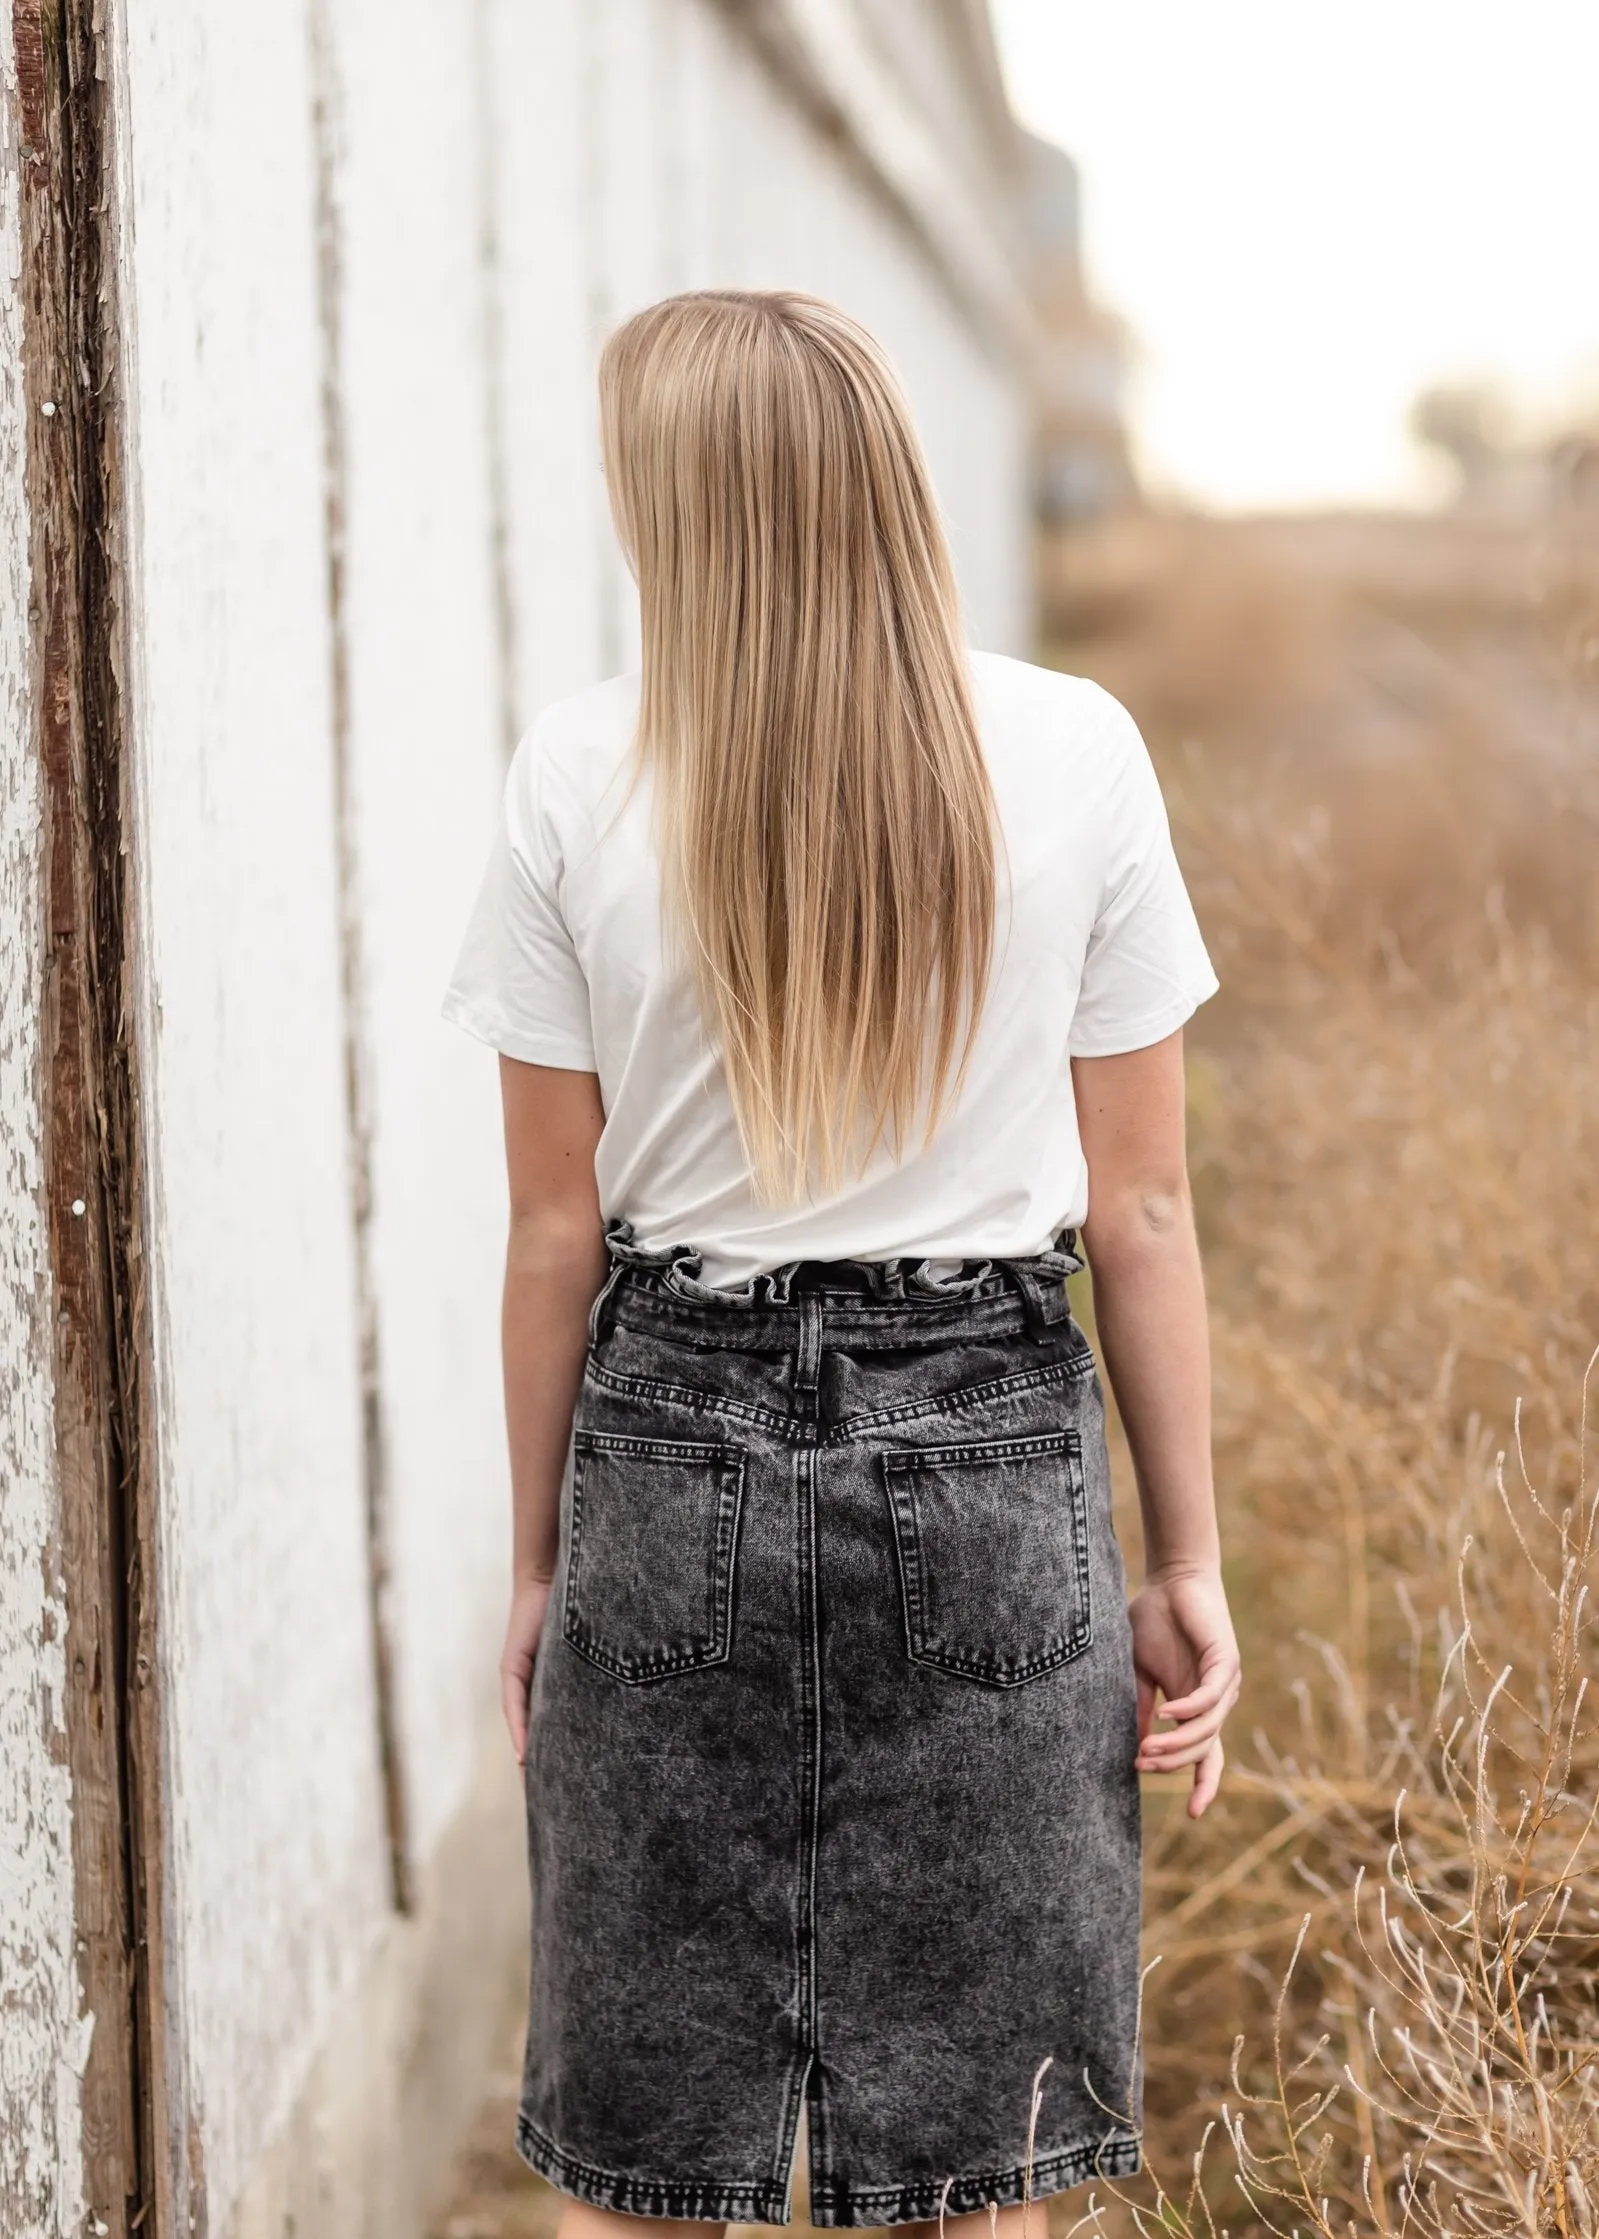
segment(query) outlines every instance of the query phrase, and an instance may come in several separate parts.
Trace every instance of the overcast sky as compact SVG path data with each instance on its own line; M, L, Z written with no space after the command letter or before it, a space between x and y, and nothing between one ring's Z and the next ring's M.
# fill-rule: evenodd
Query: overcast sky
M1153 483L1217 507L1423 500L1432 485L1404 430L1407 404L1437 379L1498 377L1534 406L1573 392L1599 401L1599 0L1091 0L993 0L1013 101L1025 124L1071 150L1083 168L1090 275L1105 301L1129 320L1141 347L1131 406L1139 460Z

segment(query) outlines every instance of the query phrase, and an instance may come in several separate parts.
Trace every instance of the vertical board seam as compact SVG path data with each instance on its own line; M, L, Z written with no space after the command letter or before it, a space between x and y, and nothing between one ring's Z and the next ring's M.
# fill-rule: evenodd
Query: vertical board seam
M616 312L607 244L611 196L608 167L612 154L607 110L611 23L608 0L585 0L576 17L578 45L578 115L580 135L579 231L583 252L586 326L591 369L597 359ZM599 603L599 659L602 676L614 675L622 666L621 587L615 542L601 526L597 588Z
M509 763L525 719L521 706L515 599L512 569L503 292L504 282L500 219L501 182L493 87L491 0L472 0L473 94L477 143L478 263L482 313L482 339L491 572L494 617L498 715L503 758Z
M357 1326L364 1521L378 1749L391 1901L402 1915L414 1910L415 1893L397 1706L397 1675L392 1621L388 1475L379 1305L373 1256L374 1136L357 820L352 754L350 670L346 589L347 464L342 355L343 240L338 196L342 102L328 0L312 0L309 19L312 120L315 165L316 289L320 367L332 778L348 1174Z

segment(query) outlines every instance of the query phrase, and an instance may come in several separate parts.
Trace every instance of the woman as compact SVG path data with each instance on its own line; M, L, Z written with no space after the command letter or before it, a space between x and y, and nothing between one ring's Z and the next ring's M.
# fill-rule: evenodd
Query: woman
M701 293L657 303L611 337L600 370L606 479L642 603L643 669L547 710L514 758L500 835L450 992L449 1013L500 1050L512 1216L502 1325L516 1526L503 1704L526 1779L533 1897L532 2003L518 2144L570 2199L564 2239L595 2239L634 2220L786 2222L797 2119L807 2112L811 2215L824 2226L1020 2218L1034 2077L1042 2063L1031 2194L1135 2167L1139 1772L1191 1768L1194 1815L1214 1796L1239 1666L1222 1588L1209 1472L1207 1332L1184 1164L1181 1023L1216 985L1175 864L1156 781L1131 719L1092 684L963 650L950 563L905 403L873 341L838 310L797 294ZM1147 1566L1129 1615L1112 1527L1099 1380L1064 1289L1083 1230L1099 1331L1138 1472Z

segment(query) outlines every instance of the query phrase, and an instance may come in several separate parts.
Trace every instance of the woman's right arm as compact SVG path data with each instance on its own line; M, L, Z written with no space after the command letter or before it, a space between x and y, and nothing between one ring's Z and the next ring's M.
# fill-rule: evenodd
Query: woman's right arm
M1189 1813L1199 1817L1216 1792L1223 1764L1221 1726L1240 1689L1239 1657L1222 1582L1210 1453L1210 1367L1205 1298L1186 1167L1181 1031L1144 1050L1072 1061L1079 1127L1089 1172L1090 1209L1082 1234L1091 1268L1096 1327L1134 1464L1144 1527L1145 1577L1131 1607L1139 1696L1139 1769L1154 1773L1194 1766ZM1154 1731L1157 1716L1173 1730Z
M557 1557L561 1484L587 1349L588 1315L605 1273L606 1251L593 1163L605 1116L596 1075L500 1058L510 1212L502 1317L504 1382L513 1502L512 1598L501 1668L503 1710L519 1762L524 1756L529 1685Z

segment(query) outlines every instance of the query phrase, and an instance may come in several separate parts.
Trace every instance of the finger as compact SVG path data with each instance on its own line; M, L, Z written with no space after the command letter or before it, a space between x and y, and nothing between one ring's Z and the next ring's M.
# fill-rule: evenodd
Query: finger
M1188 1817L1198 1820L1217 1795L1225 1759L1223 1744L1217 1739L1196 1769L1193 1788L1187 1807Z
M1153 1719L1157 1690L1154 1682L1139 1674L1137 1678L1137 1724L1140 1744L1148 1737Z
M1137 1758L1138 1769L1148 1771L1168 1771L1196 1761L1219 1736L1231 1707L1231 1703L1223 1703L1204 1719L1187 1725L1172 1733L1151 1735L1140 1747Z
M526 1682L513 1672L502 1670L502 1709L518 1763L524 1760L527 1722L527 1697Z
M1200 1762L1215 1744L1218 1737L1213 1733L1207 1736L1190 1741L1185 1737L1180 1746L1156 1756L1146 1751L1136 1760L1136 1770L1153 1775L1170 1774Z
M1203 1734L1191 1735L1185 1730L1181 1736L1163 1738L1167 1745L1158 1749L1147 1745L1137 1760L1140 1769L1152 1772L1169 1772L1198 1761L1219 1737L1220 1721Z
M1219 1733L1236 1700L1236 1691L1232 1691L1201 1716L1187 1721L1170 1731L1154 1732L1148 1735L1141 1745L1145 1753L1154 1756L1168 1756L1180 1750L1191 1756L1194 1745L1207 1743Z
M1237 1659L1228 1657L1217 1665L1214 1671L1205 1676L1200 1685L1186 1696L1170 1699L1162 1705L1161 1717L1185 1720L1206 1711L1231 1687L1236 1688L1242 1677Z

